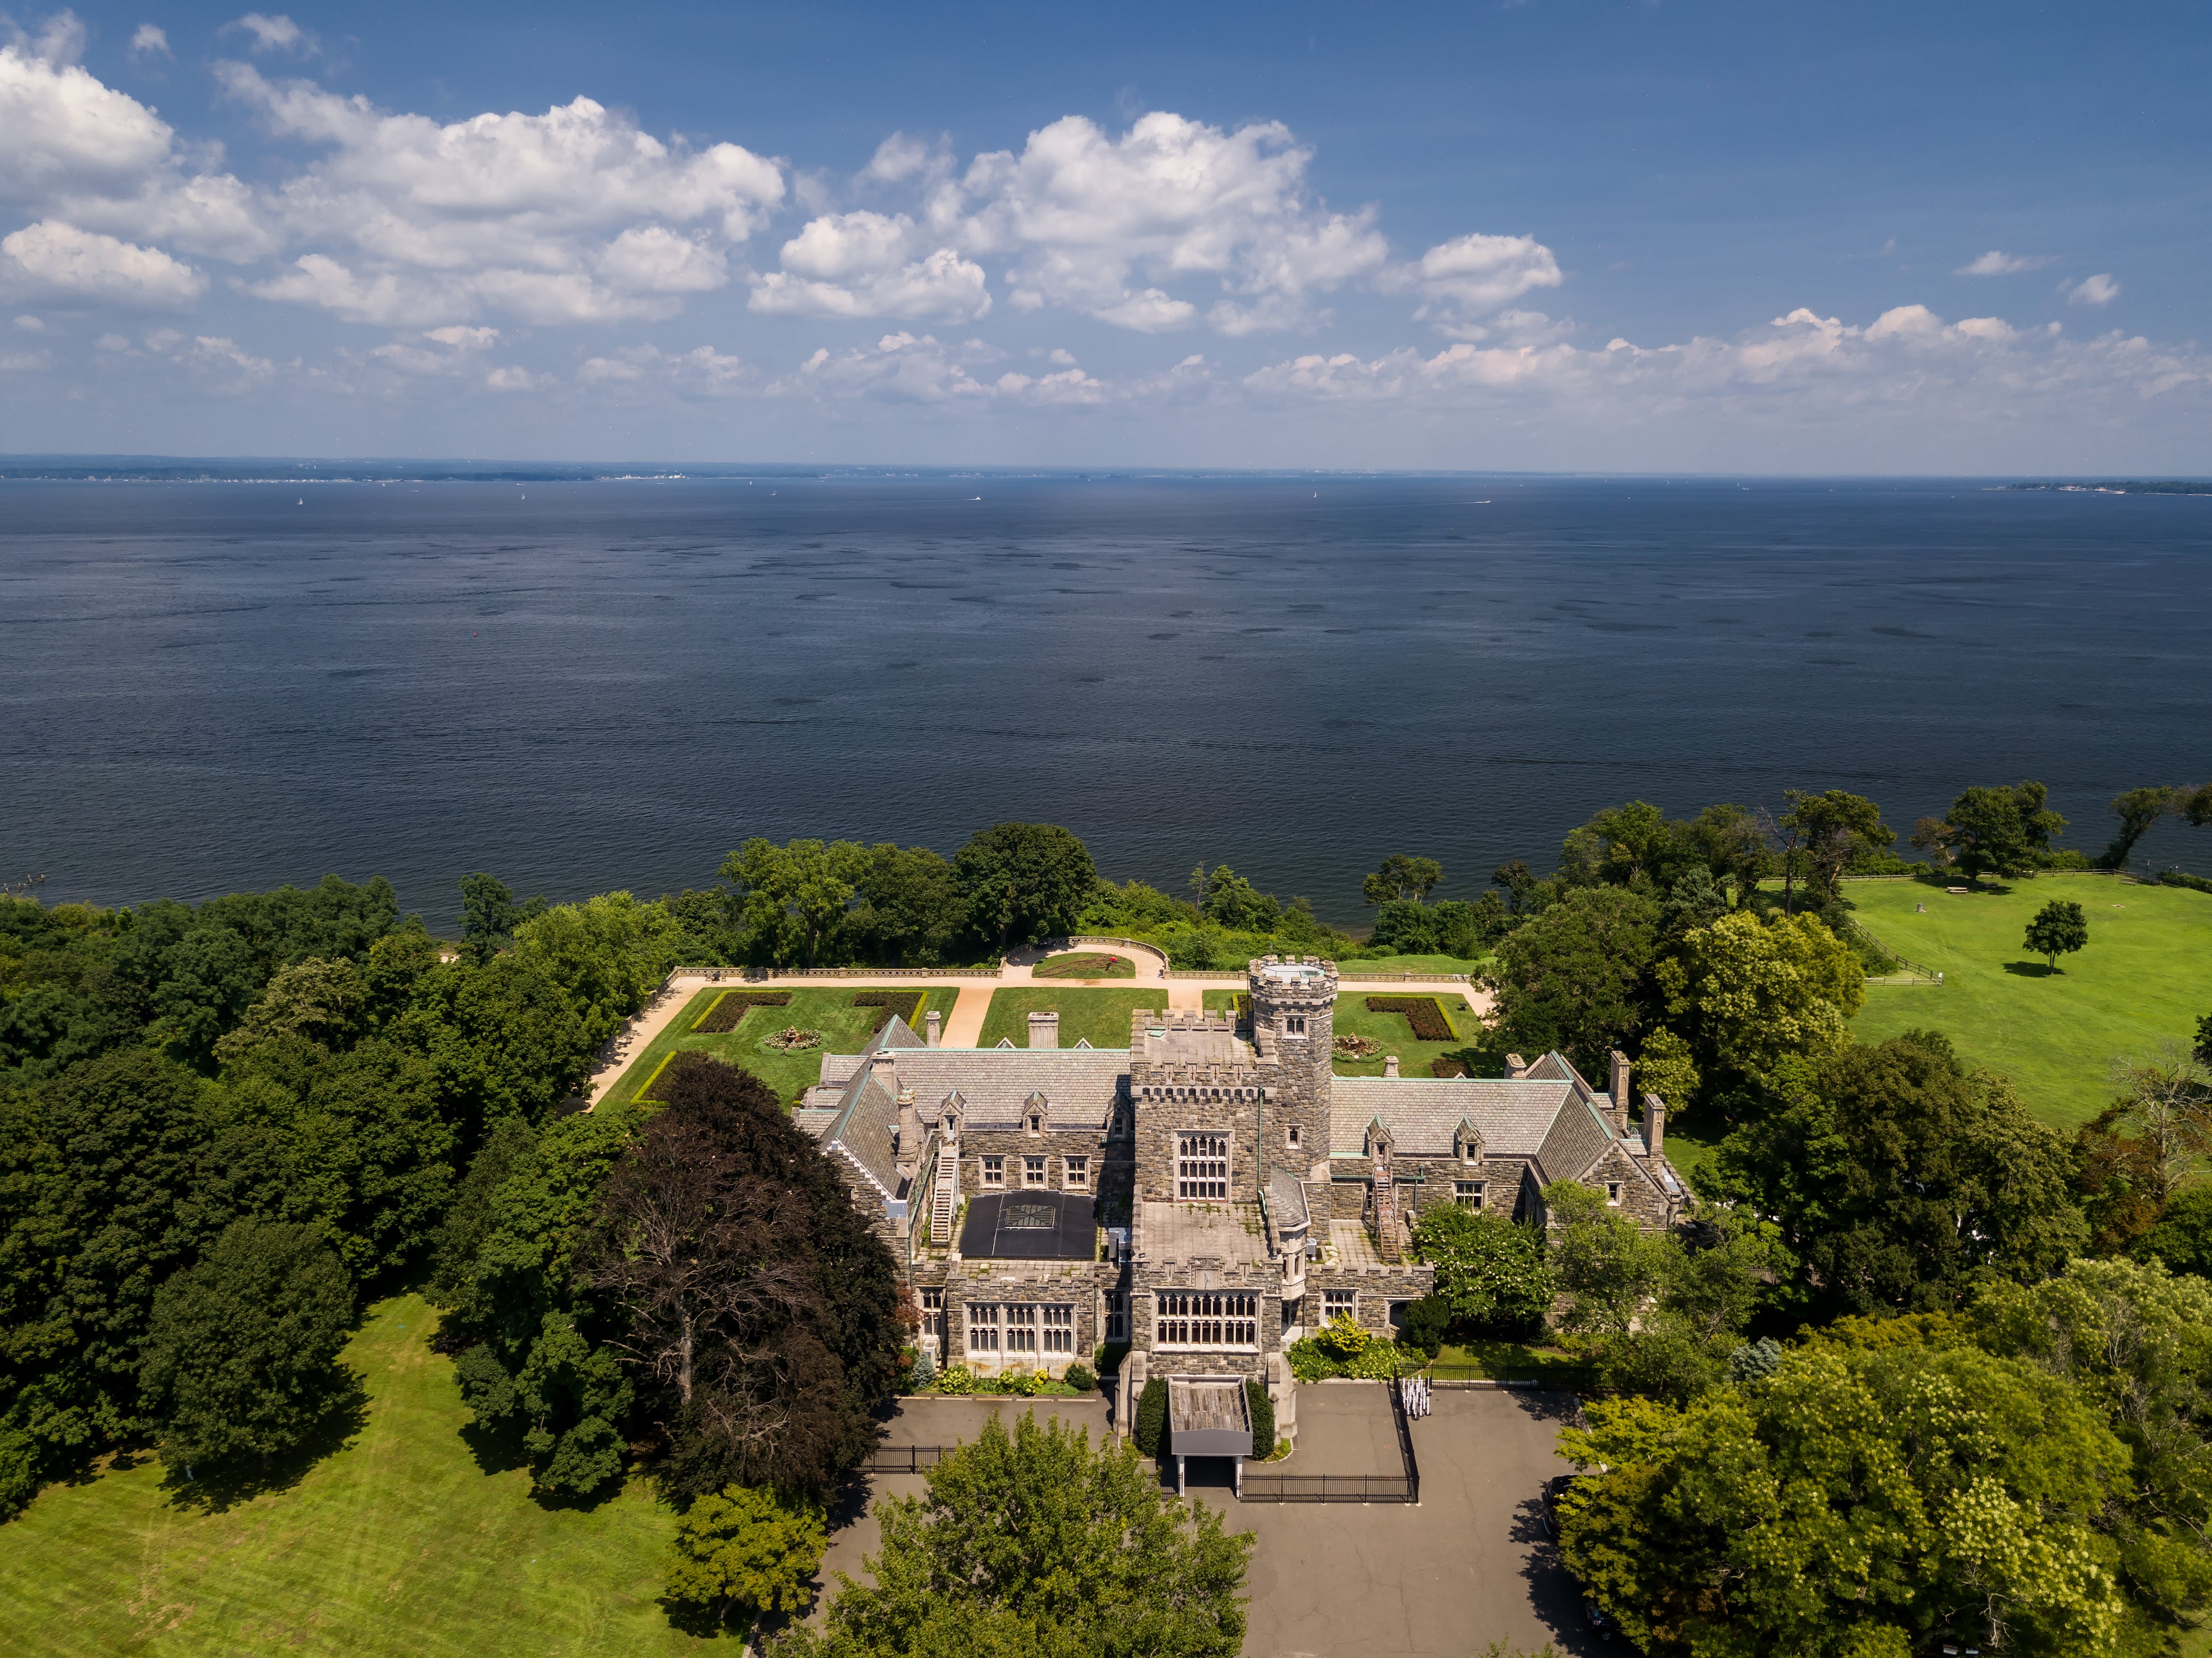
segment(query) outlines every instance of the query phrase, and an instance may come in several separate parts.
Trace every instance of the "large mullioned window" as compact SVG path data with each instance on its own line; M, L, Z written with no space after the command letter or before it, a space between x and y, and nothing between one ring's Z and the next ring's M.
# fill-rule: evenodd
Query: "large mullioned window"
M1257 1311L1258 1297L1252 1293L1164 1291L1157 1293L1154 1347L1233 1349L1253 1350L1258 1345Z
M1179 1199L1220 1199L1228 1197L1228 1142L1225 1135L1185 1132L1177 1135L1176 1194Z

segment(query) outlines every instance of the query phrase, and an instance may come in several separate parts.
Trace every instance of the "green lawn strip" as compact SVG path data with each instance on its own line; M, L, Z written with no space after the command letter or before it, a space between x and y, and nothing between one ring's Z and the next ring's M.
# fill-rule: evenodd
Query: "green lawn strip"
M788 1006L753 1006L731 1033L702 1035L690 1029L720 987L708 987L646 1048L606 1096L611 1102L632 1099L674 1053L701 1051L754 1072L787 1102L818 1080L823 1053L858 1053L872 1035L879 1009L853 1006L855 993L888 990L911 993L914 984L877 986L840 981L833 986L793 987ZM762 1048L762 1039L786 1027L817 1029L823 1035L820 1048L785 1054ZM917 1022L925 1028L927 1012L933 1008L948 1020L958 994L958 986L930 985Z
M1008 986L994 993L977 1045L982 1048L995 1047L1002 1038L1009 1038L1016 1048L1028 1047L1028 1014L1034 1011L1057 1011L1060 1015L1059 1045L1064 1048L1074 1047L1079 1040L1087 1040L1093 1048L1125 1048L1128 1046L1131 1013L1138 1008L1164 1009L1168 995L1165 985L1132 990L1033 986Z
M1131 956L1104 953L1080 953L1050 957L1032 967L1032 978L1060 979L1135 978L1135 964Z
M1585 1362L1564 1351L1504 1340L1478 1339L1443 1346L1431 1374L1448 1379L1532 1380L1570 1389L1587 1385L1589 1377Z
M429 1350L437 1314L416 1296L377 1303L345 1356L362 1375L369 1399L364 1426L291 1485L215 1514L173 1503L162 1488L163 1469L151 1459L45 1492L8 1528L0 1561L0 1647L58 1658L137 1653L156 1658L275 1652L367 1658L538 1658L538 1655L696 1652L703 1643L672 1631L657 1600L673 1517L638 1479L591 1509L541 1506L524 1471L483 1472L459 1433L465 1418L449 1359Z
M2069 1131L2109 1103L2108 1074L2114 1058L2149 1056L2167 1041L2191 1042L2197 1018L2212 1011L2212 896L2184 889L2125 884L2111 877L2058 875L2013 883L2008 889L1955 896L1920 882L1850 882L1844 890L1860 921L1891 949L1945 974L1942 986L1870 986L1854 1033L1871 1042L1917 1026L1943 1030L1967 1061L2006 1074L2027 1106L2042 1120ZM2089 943L2051 973L2021 942L2029 918L2053 898L2077 901L2089 920Z
M1494 963L1495 957L1471 959L1440 955L1403 955L1379 958L1354 960L1339 963L1340 975L1412 973L1437 975L1480 973Z

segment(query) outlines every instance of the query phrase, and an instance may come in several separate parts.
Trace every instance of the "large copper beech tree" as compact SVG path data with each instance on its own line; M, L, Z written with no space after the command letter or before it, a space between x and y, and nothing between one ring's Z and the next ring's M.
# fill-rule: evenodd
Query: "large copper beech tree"
M607 1180L577 1270L608 1305L617 1327L609 1344L635 1370L641 1411L659 1439L653 1458L666 1488L681 1501L737 1483L817 1497L826 1495L873 1443L875 1408L893 1392L903 1332L893 1259L854 1208L837 1174L768 1087L750 1073L693 1054L672 1062L657 1090L665 1102Z

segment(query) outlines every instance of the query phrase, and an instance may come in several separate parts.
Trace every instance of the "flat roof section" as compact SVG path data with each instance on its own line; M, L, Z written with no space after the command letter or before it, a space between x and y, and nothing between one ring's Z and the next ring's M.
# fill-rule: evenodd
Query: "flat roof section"
M962 1257L974 1259L1091 1260L1097 1257L1097 1245L1093 1196L1037 1189L978 1195L969 1201L959 1244Z

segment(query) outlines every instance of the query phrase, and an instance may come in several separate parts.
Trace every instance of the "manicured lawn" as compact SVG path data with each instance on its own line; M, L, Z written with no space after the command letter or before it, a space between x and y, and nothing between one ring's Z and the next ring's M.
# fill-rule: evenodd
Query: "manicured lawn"
M915 984L874 986L841 981L836 987L793 988L789 1006L752 1006L732 1031L718 1035L696 1034L690 1029L728 986L710 986L702 990L630 1065L605 1097L613 1103L635 1097L669 1057L678 1051L700 1051L753 1072L787 1101L819 1079L822 1054L860 1052L873 1030L879 1009L854 1007L853 998L857 993L885 990L905 992L923 988ZM775 1031L791 1026L820 1030L824 1040L818 1048L785 1054L762 1048L762 1040ZM933 1007L948 1020L958 994L957 986L931 985L917 1019L917 1026Z
M1382 1050L1371 1060L1357 1062L1338 1054L1334 1066L1334 1075L1380 1077L1389 1054L1399 1055L1401 1076L1430 1076L1431 1060L1440 1054L1456 1054L1480 1037L1480 1023L1463 994L1435 992L1435 999L1455 1031L1455 1040L1445 1043L1414 1041L1406 1013L1370 1013L1364 1005L1367 996L1412 993L1385 984L1341 993L1336 1000L1333 1027L1337 1035L1359 1034L1383 1043ZM1243 992L1210 989L1203 993L1203 1006L1211 1012L1231 1008Z
M1850 882L1844 889L1861 922L1893 950L1945 974L1942 986L1871 987L1854 1031L1862 1040L1876 1041L1917 1026L1943 1030L1966 1060L2007 1075L2024 1102L2046 1122L2069 1130L2108 1104L2107 1074L2116 1056L2146 1057L2167 1041L2191 1042L2197 1018L2212 1011L2212 896L2183 889L2126 884L2109 876L2042 876L1996 890L1955 896L1919 882ZM2052 898L2079 902L2089 922L2089 944L2051 972L2021 942L2028 919Z
M0 1649L52 1658L290 1653L349 1658L536 1658L544 1654L687 1653L703 1644L672 1630L656 1599L673 1519L639 1481L588 1510L540 1506L524 1472L484 1473L459 1432L465 1419L450 1361L428 1348L437 1314L410 1295L378 1303L347 1351L369 1395L363 1425L292 1484L216 1513L172 1502L152 1459L44 1493L0 1534Z
M1401 955L1381 958L1356 960L1340 963L1340 975L1351 975L1409 972L1434 975L1476 974L1493 964L1496 957L1473 959L1439 955Z
M1032 969L1033 979L1098 979L1103 978L1134 979L1136 965L1129 956L1103 953L1076 953L1050 957L1036 964Z
M1131 1015L1138 1008L1164 1009L1168 997L1164 985L1130 990L1033 986L1009 986L993 993L977 1047L994 1048L1002 1038L1010 1039L1017 1048L1028 1047L1028 1014L1033 1011L1057 1011L1060 1015L1059 1044L1062 1048L1073 1048L1079 1040L1087 1040L1093 1048L1127 1048Z

